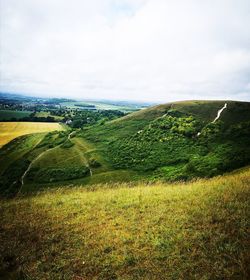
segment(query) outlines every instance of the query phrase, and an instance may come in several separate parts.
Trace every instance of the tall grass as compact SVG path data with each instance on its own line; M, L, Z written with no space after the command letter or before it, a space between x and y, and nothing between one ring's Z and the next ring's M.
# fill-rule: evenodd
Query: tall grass
M43 192L36 195L1 201L0 208L2 219L0 227L0 250L2 270L0 275L14 279L79 279L220 279L247 279L249 275L247 263L249 254L248 239L250 204L250 169L244 171L207 180L199 180L189 183L164 184L156 183L151 185L139 184L135 186L128 184L97 186L90 189L80 188L64 188Z

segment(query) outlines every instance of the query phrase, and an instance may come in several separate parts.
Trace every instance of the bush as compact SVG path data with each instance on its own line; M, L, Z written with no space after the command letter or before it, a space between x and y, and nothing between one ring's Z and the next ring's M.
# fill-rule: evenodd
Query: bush
M74 144L74 143L68 139L61 145L61 148L67 148L65 149L70 148L75 145Z
M8 167L5 171L0 178L0 179L3 183L4 184L0 184L0 194L6 196L10 196L8 195L14 196L18 191L21 186L21 178L24 173L27 169L30 163L30 161L22 158L17 160Z
M91 158L89 161L89 166L95 168L102 166L101 165L101 163L96 160L97 159Z
M85 166L73 166L75 167L57 168L42 168L37 172L35 180L37 182L43 183L52 182L62 181L76 179L88 176L90 172L89 168Z

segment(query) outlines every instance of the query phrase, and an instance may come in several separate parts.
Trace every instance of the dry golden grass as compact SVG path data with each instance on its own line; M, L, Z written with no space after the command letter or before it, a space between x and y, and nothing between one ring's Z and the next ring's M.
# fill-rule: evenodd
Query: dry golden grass
M60 124L56 123L50 123L30 122L0 122L0 147L6 144L15 138L24 135L34 133L48 132L56 130L63 130L63 128Z
M140 183L133 187L129 184L94 186L88 189L71 187L45 191L39 194L8 200L0 200L0 212L2 216L0 227L0 278L5 279L60 279L69 280L73 279L92 280L141 280L204 279L249 279L248 261L249 245L248 231L249 225L250 169L206 180L198 180L194 182L173 184L159 183L148 185Z

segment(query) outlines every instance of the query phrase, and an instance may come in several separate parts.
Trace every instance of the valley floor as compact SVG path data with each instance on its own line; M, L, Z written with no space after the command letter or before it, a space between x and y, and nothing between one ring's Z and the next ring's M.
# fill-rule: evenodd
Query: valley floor
M0 200L1 221L0 228L0 278L9 279L134 279L248 279L249 244L248 239L250 204L250 168L208 180L200 180L190 183L180 183L172 184L158 183L147 185L138 183L135 187L129 184L99 185L93 186L87 190L83 188L63 188L42 192L36 195L20 197L12 200Z

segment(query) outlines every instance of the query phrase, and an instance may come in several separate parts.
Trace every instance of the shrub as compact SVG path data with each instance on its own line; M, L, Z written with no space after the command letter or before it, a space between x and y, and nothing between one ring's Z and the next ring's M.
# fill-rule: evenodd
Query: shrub
M68 139L61 145L61 148L70 148L75 145L74 144L74 143Z
M102 166L101 165L101 163L96 160L97 159L91 158L89 161L89 166L95 168Z
M89 168L85 166L72 166L74 167L56 168L42 168L37 172L36 176L35 181L42 183L50 182L54 182L68 180L76 179L88 176L90 172Z

